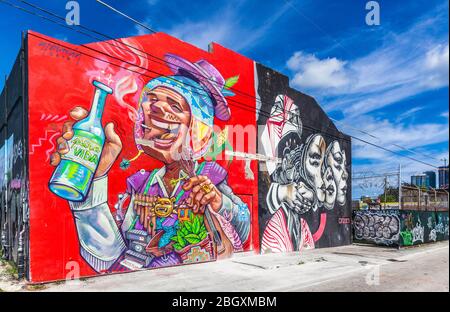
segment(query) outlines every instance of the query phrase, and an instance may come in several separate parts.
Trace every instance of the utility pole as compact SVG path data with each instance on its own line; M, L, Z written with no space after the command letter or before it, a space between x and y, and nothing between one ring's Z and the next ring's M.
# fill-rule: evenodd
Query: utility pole
M401 164L399 164L398 177L398 196L399 206L399 210L403 209L402 208L401 206L402 202L402 192L401 175Z
M387 196L386 192L387 188L387 175L385 175L384 180L384 209L386 209L386 204Z

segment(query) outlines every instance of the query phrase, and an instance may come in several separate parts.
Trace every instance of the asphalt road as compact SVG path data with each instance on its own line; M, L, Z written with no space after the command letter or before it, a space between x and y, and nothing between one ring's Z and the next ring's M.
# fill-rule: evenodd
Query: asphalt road
M449 291L449 246L448 241L399 250L374 246L354 245L304 251L300 253L257 255L240 255L231 259L210 263L105 276L61 283L46 284L42 287L26 287L17 284L8 290L71 291L112 291L129 292L152 291L279 291L343 291L347 292L364 291Z

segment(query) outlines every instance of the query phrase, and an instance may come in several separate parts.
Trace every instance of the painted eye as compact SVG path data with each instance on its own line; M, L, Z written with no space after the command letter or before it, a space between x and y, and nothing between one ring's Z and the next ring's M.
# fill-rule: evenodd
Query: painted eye
M175 112L182 113L183 111L181 107L177 105L173 105L172 108Z
M157 96L153 93L147 93L146 96L148 101L153 102L151 103L158 101L158 100Z

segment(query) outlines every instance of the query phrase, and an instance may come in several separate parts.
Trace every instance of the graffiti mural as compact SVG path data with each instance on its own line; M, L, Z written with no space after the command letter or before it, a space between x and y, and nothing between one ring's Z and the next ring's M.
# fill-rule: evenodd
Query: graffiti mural
M410 246L424 243L448 240L449 236L444 230L445 226L448 225L448 212L431 212L388 209L381 211L362 210L354 212L353 219L354 240L382 245L405 246Z
M30 196L35 208L31 210L32 233L56 252L48 252L39 246L38 240L31 244L31 263L35 257L46 259L31 267L35 281L65 278L65 262L75 260L80 266L80 274L84 276L212 261L228 257L234 253L258 249L258 229L252 230L252 222L257 222L257 216L252 217L251 207L258 207L256 161L223 158L224 152L237 149L229 142L227 126L256 124L254 114L230 104L230 98L255 105L235 90L248 94L253 92L253 61L219 46L209 53L164 34L144 37L121 39L123 45L101 42L90 45L98 52L78 47L79 58L58 58L41 50L44 41L70 50L72 46L32 32L29 36L30 56L30 121L43 127L33 127L30 137ZM157 54L161 61L155 62L129 47ZM45 272L40 267L45 265L45 261L60 264ZM47 230L41 227L44 210L49 218ZM38 198L44 192L49 204L44 208ZM40 77L55 77L46 85ZM59 235L60 240L51 242L53 235ZM45 88L54 90L51 94Z
M82 256L98 273L107 270L122 271L128 269L151 268L203 261L230 256L233 252L242 250L242 245L248 238L250 227L249 219L233 217L242 205L246 207L244 214L249 214L248 209L227 183L225 169L214 162L196 162L208 151L215 118L226 121L230 118L230 110L226 98L221 92L225 84L225 80L215 67L204 60L193 63L177 55L167 53L165 59L174 75L154 78L147 83L142 91L134 127L134 135L139 155L155 158L163 163L163 167L149 171L143 170L129 176L123 198L130 197L129 204L125 210L120 206L119 220L114 220L107 203L108 171L117 160L122 148L121 139L110 123L102 129L101 118L107 95L114 92L107 86L94 80L96 91L94 102L90 112L76 106L69 114L78 122L66 127L58 141L58 151L52 155L52 164L57 167L49 185L54 194L68 200L76 221ZM221 85L211 84L210 79L221 82ZM123 161L121 165L126 170L129 164Z
M219 260L244 251L289 251L351 244L351 138L340 132L313 98L289 88L288 78L217 44L213 44L205 51L163 33L141 36L77 46L30 31L26 36L28 81L28 141L14 147L13 158L29 160L29 177L12 175L14 188L29 183L30 222L29 273L32 283L63 279L69 274L67 267L77 264L80 277Z
M354 217L354 235L357 240L361 240L372 241L378 244L392 245L398 242L400 231L400 218L395 214L390 215L383 213L370 212L361 214L357 213Z
M259 111L258 125L260 130L259 141L259 151L268 159L260 175L260 198L260 222L261 248L263 252L282 252L297 251L303 248L315 248L318 243L324 246L334 246L346 243L350 232L348 224L339 224L340 229L334 232L338 219L350 215L348 187L349 180L347 156L349 152L349 143L342 144L346 137L339 138L339 133L335 128L332 136L326 131L309 131L315 121L309 116L322 113L317 103L311 103L310 99L297 92L292 96L285 93L275 93L287 87L273 87L279 77L275 73L257 64L258 78L258 90L262 105ZM328 224L327 220L333 220L332 225ZM271 106L264 101L270 101Z

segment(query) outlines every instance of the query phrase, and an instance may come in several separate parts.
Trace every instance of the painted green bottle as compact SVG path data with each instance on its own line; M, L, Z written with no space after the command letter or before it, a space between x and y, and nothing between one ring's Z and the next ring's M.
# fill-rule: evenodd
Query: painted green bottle
M49 185L50 190L57 195L69 201L84 201L87 195L98 165L103 148L105 137L101 121L107 96L113 92L111 88L97 81L92 81L95 88L95 93L89 115L84 119L77 122L73 125L74 137L68 141L69 151L67 154L61 155L61 161L55 170L50 180Z

